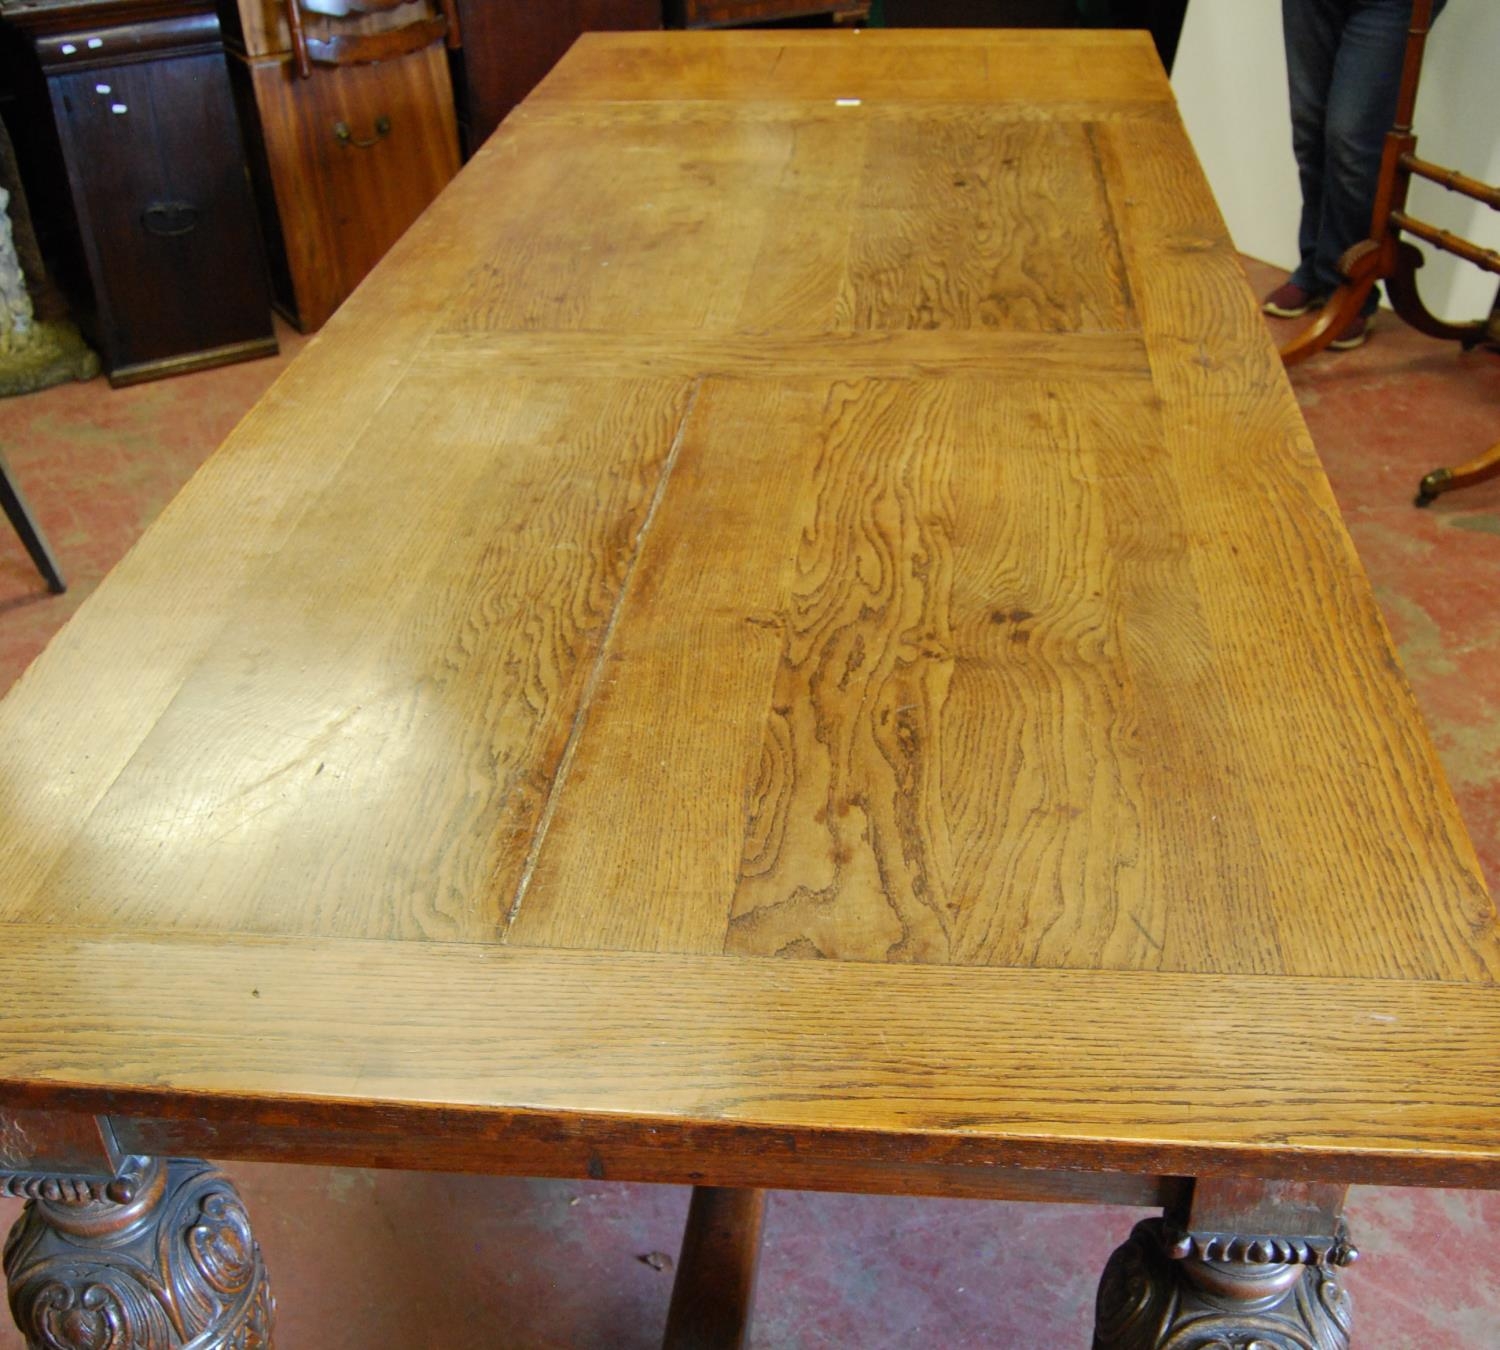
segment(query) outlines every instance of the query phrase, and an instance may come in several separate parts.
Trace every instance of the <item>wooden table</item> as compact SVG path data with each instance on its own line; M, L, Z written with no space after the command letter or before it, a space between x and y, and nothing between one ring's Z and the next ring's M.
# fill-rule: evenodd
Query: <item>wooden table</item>
M245 1217L226 1180L191 1155L698 1183L668 1343L737 1345L748 1311L763 1187L1114 1201L1162 1207L1119 1251L1102 1283L1097 1346L1345 1346L1346 1183L1500 1184L1500 958L1493 907L1375 603L1147 39L1136 34L760 33L586 37L295 363L27 675L0 710L0 1163L32 1205L7 1256L12 1299L35 1344L82 1346L112 1308L142 1347L262 1345L270 1298Z

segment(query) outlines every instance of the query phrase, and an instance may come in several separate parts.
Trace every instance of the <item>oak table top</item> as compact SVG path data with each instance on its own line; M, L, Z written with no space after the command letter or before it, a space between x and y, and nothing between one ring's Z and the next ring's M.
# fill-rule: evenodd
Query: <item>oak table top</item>
M0 1103L205 1122L222 1132L319 1128L399 1163L412 1132L442 1139L443 1160L748 1186L860 1173L862 1184L974 1190L996 1166L1500 1185L1500 957L1494 908L1375 602L1148 40L1139 33L768 32L587 36L523 105L262 400L0 706Z

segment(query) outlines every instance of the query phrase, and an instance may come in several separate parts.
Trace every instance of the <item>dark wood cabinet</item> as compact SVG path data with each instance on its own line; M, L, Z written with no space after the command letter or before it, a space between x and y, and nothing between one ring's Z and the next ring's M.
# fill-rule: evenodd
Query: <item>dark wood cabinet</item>
M701 28L827 15L852 21L864 18L870 10L869 0L664 0L557 0L542 6L527 0L456 0L463 33L463 50L454 54L455 90L466 150L471 153L491 135L498 124L541 80L580 35L586 32L646 30L669 26Z
M98 349L111 382L118 385L271 353L276 350L264 261L216 16L209 0L10 0L0 12L24 34L37 63L37 101L24 107L24 116L49 115L67 185L68 227L49 234L74 246L81 257L61 260L56 273L67 284L81 328Z
M583 32L656 29L662 26L661 0L555 0L543 5L530 0L457 0L464 40L463 50L455 56L460 76L457 83L466 147L472 154L502 120L535 86Z
M823 0L822 4L814 0L674 0L672 11L675 21L685 27L712 27L824 15L851 22L866 18L870 9L870 0Z
M884 0L884 15L889 26L932 27L1068 27L1075 24L1078 14L1077 0Z

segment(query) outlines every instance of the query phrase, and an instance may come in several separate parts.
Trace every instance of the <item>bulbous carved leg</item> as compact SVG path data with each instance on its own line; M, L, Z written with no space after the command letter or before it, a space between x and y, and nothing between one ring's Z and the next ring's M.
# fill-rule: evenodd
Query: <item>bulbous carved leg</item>
M1161 1218L1140 1222L1107 1265L1098 1295L1094 1350L1349 1350L1352 1307L1337 1270L1355 1255L1345 1243L1324 1250L1288 1240L1215 1238L1207 1244L1175 1230Z
M131 1158L118 1178L107 1184L46 1180L25 1187L31 1198L5 1244L4 1263L12 1312L31 1350L270 1350L274 1307L261 1255L239 1196L225 1176L205 1162Z

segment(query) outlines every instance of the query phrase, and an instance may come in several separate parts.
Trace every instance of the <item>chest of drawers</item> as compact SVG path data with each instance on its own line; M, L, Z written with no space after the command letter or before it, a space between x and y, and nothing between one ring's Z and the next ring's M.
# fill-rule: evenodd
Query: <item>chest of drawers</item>
M231 54L231 74L248 142L277 306L305 332L319 328L458 170L459 158L453 95L446 51L440 39L373 63L313 64L304 79L293 56L284 0L218 0ZM360 38L432 21L437 15L424 1L384 14L336 19L306 15L307 34L314 41Z

